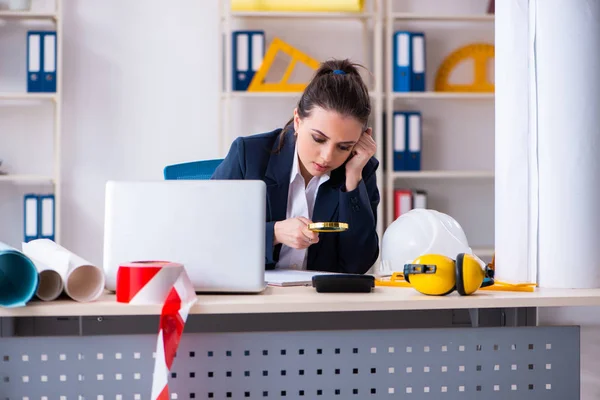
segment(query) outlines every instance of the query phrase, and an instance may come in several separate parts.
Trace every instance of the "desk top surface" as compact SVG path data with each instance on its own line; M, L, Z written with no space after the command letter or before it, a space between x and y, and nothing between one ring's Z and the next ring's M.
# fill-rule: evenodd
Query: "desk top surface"
M539 307L600 306L600 289L538 289L534 292L502 292L481 290L470 296L460 296L455 292L446 296L425 296L410 288L386 287L376 287L372 293L318 293L311 287L269 287L261 294L206 294L198 295L198 300L191 310L191 314L290 313L313 312L343 312L444 309ZM51 302L32 301L27 306L18 308L0 308L0 317L41 316L92 316L115 315L160 315L162 305L133 305L117 303L114 294L106 293L99 300L89 303L80 303L70 300L58 300Z

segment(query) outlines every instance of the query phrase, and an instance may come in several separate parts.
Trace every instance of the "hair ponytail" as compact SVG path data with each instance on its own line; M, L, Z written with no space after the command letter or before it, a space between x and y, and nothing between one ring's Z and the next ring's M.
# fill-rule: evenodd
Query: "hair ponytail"
M329 60L322 63L303 92L297 105L298 115L302 118L308 117L314 107L319 107L330 111L334 111L343 116L353 117L366 127L371 113L370 97L368 89L359 72L358 67L365 68L361 65L354 63L347 59L341 60ZM278 150L282 149L285 133L293 124L293 117L286 124L280 136Z

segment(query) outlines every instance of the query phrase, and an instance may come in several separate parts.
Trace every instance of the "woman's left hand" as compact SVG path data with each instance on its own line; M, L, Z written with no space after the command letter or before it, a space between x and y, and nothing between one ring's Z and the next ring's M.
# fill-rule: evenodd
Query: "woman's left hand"
M346 190L351 191L355 189L362 178L362 170L370 158L375 155L377 146L372 137L372 129L368 128L361 136L359 140L355 145L353 151L353 155L346 164Z

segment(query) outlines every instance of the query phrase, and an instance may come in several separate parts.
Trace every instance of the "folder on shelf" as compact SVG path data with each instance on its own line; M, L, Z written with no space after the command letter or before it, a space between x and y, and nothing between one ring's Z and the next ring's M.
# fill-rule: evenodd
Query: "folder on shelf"
M30 193L24 196L24 242L28 242L35 239L46 239L55 240L55 198L54 194L39 195Z
M411 40L411 33L406 31L398 31L394 33L393 48L393 92L409 92L411 89L411 58L410 54Z
M27 92L56 92L57 49L56 31L28 31L27 36Z
M427 191L420 189L412 189L403 188L394 190L394 219L395 219L413 209L421 208L426 210L427 206Z
M408 151L406 159L406 170L415 171L421 170L421 148L422 140L421 113L416 111L406 112L408 118L407 127L408 134L407 135L407 145Z
M56 32L46 32L43 36L43 68L42 91L45 92L56 92L56 64L57 59L56 54Z
M39 213L38 211L39 219L39 238L46 239L55 240L55 199L53 194L39 196Z
M407 169L407 116L405 112L394 112L393 125L393 169L396 171L402 171Z
M249 31L236 31L232 32L232 68L233 72L232 81L232 89L236 91L246 91L254 76L262 64L265 52L265 32L261 30Z
M409 189L394 189L394 220L406 213L410 211L413 207L413 192Z
M416 32L411 34L411 56L412 66L410 74L410 85L411 91L415 91L420 92L425 91L425 72L426 68L425 51L425 35L421 32Z
M417 189L413 191L413 208L419 208L426 209L427 207L427 193L426 191Z
M422 32L400 31L395 31L393 41L393 91L398 92L425 91L426 84L425 83L426 59L425 48L425 34Z
M26 194L24 197L24 243L39 238L39 200L37 195L33 194Z
M42 62L41 58L42 48L41 42L42 42L42 32L34 32L32 31L27 34L27 92L42 92L41 66Z

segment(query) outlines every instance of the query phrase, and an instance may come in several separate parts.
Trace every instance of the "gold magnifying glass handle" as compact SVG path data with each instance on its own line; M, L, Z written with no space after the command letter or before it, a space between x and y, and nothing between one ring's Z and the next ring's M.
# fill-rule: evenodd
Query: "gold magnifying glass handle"
M348 230L348 224L341 222L318 222L316 223L312 223L308 225L308 229L314 232L340 232Z

